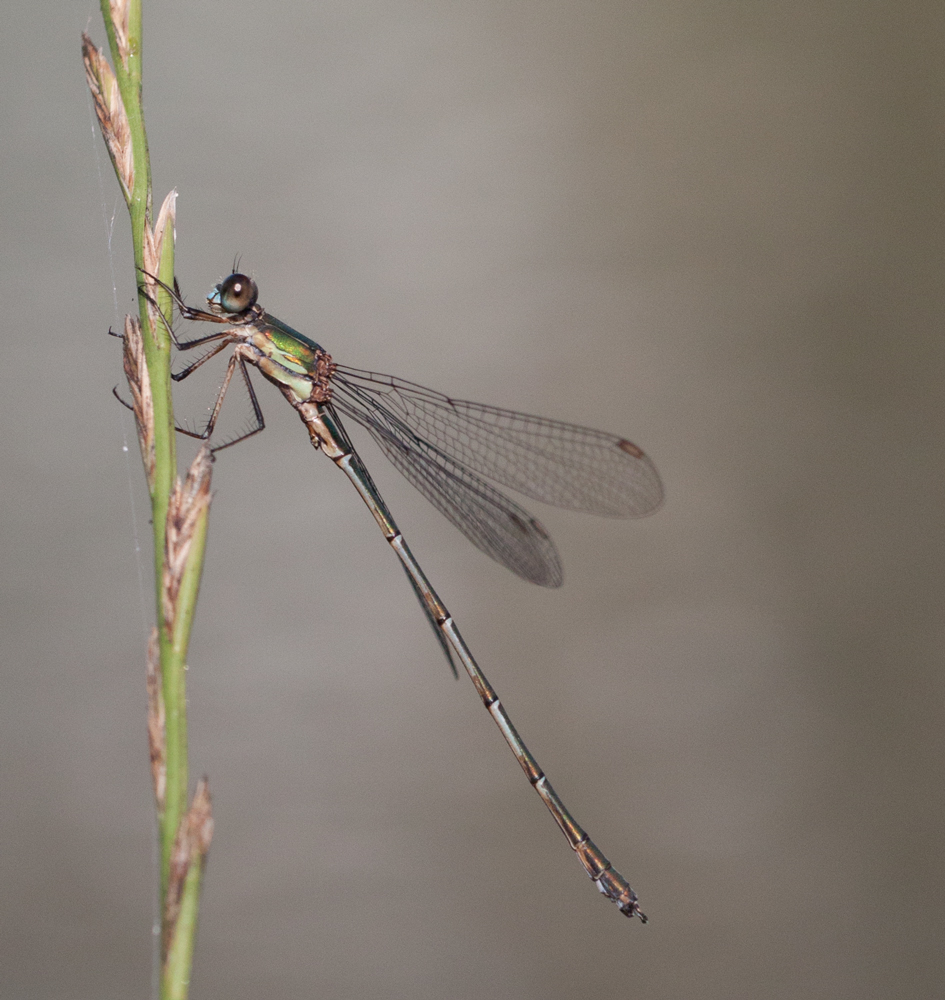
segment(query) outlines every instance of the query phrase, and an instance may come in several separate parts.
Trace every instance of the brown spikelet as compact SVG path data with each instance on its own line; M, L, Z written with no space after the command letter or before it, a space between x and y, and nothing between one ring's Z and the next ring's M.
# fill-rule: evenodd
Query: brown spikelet
M123 338L123 367L132 394L132 408L135 415L140 449L146 472L149 488L153 488L155 464L153 400L145 357L144 347L139 319L131 315L126 315Z
M158 813L163 816L165 805L166 779L166 746L165 707L164 703L158 629L154 627L151 632L148 645L146 678L148 705L148 733L150 761L154 790Z
M129 37L129 19L130 5L128 0L109 0L109 5L117 46L123 65L127 69L130 52Z
M181 820L170 857L169 876L162 925L162 962L166 960L177 925L186 878L193 864L205 865L213 833L212 807L208 779L204 776L198 783L188 812Z
M173 242L176 238L176 206L177 190L172 190L165 198L153 227L147 223L144 228L143 257L143 269L142 280L147 291L148 310L153 330L160 324L170 333L171 316L158 316L157 300L162 290L154 279L159 276L165 238L169 238Z
M165 627L170 636L173 632L177 615L179 593L195 532L201 517L206 513L211 500L210 488L212 457L208 444L204 445L194 458L183 485L178 478L169 498L165 541L165 555L162 585L162 610Z
M93 99L101 130L126 201L130 203L131 195L134 188L135 176L130 127L115 75L103 54L94 44L88 35L83 33L83 58L87 80Z
M211 844L214 827L212 812L212 806L208 778L204 775L198 783L188 815L191 841L195 856L199 856L201 861L205 861Z
M143 262L147 280L148 276L157 276L159 273L164 241L168 225L170 223L170 237L172 241L176 238L176 203L177 193L176 189L168 193L159 211L157 219L153 227L146 225L144 235ZM157 292L157 287L151 282L152 295Z

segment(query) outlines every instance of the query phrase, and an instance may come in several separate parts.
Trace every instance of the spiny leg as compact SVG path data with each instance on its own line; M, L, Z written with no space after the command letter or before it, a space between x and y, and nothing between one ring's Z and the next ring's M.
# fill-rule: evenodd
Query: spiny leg
M251 430L223 444L211 449L212 454L216 452L246 439L261 431L265 428L265 422L245 366L241 359L240 366L254 411L255 425ZM201 432L196 432L175 423L175 431L199 440L206 440L209 435L206 430ZM117 401L128 410L134 412L134 406L122 398L116 385L112 392Z
M228 330L214 335L210 338L203 338L200 343L208 339L223 338L219 344L186 367L181 372L171 374L171 378L176 382L183 381L204 364L222 351L231 344L239 341L239 337Z
M377 489L337 421L328 409L314 404L302 404L296 408L308 428L313 444L322 449L346 474L374 516L386 539L399 558L428 614L463 665L479 695L529 780L549 810L590 877L597 884L599 891L616 904L620 911L629 917L638 916L643 923L648 920L639 907L637 895L624 877L617 871L571 815L551 786L547 778L515 729L496 692L479 667L449 613L413 556Z
M207 424L203 432L199 433L177 428L189 436L208 441L215 427L227 391L235 371L238 366L250 399L254 415L254 426L247 432L211 449L214 453L248 438L265 429L265 421L247 370L243 353L244 345L238 345L229 360L222 384L217 396ZM171 375L173 380L178 381L184 380L202 365L234 341L230 339L222 343L179 373Z
M235 353L234 358L238 359L239 369L253 409L254 417L254 424L251 429L212 449L213 454L219 451L232 446L264 430L265 423L262 411L257 399L246 365L245 358Z

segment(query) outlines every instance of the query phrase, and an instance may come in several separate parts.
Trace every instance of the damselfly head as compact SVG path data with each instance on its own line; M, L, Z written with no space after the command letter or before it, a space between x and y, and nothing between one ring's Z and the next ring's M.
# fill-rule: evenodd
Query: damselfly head
M240 314L255 305L258 295L258 290L255 282L246 275L239 273L233 273L216 286L208 297L208 301L211 311L220 314Z

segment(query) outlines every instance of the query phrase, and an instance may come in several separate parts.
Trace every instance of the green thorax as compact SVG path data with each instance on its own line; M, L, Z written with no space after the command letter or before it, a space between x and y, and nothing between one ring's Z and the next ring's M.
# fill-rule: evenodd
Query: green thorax
M305 375L314 376L318 374L316 367L318 360L326 354L319 345L267 313L263 313L262 321L255 325L259 335L254 338L255 345L267 356L290 371Z

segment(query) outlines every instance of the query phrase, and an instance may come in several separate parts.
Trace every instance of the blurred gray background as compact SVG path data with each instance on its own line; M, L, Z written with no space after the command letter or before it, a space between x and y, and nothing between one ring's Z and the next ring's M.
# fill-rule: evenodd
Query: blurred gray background
M146 2L145 97L157 202L178 188L178 278L195 305L240 253L267 306L351 365L393 372L452 394L619 431L653 455L668 489L665 509L643 522L606 521L531 505L559 542L568 580L556 593L526 585L474 550L359 436L365 457L414 548L557 790L638 891L651 924L629 923L595 892L464 678L454 684L395 560L360 502L276 393L257 379L269 429L217 460L209 551L189 672L192 773L210 775L216 825L201 914L192 997L647 998L941 997L945 991L942 848L945 603L942 501L944 8L933 3L484 2L182 3ZM145 736L144 647L152 613L146 496L131 418L110 396L121 377L119 344L105 335L134 304L127 215L93 118L80 63L80 30L106 44L95 3L9 7L4 24L0 281L8 309L0 371L2 546L0 994L12 998L147 998L151 992L156 848Z

